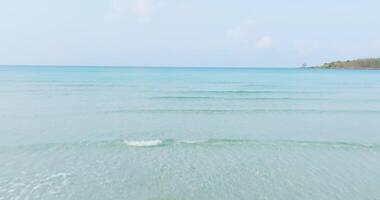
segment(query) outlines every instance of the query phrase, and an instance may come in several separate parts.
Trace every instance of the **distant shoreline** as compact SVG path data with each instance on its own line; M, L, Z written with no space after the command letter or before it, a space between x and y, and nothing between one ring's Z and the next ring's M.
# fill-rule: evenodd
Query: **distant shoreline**
M361 59L351 60L341 61L337 61L326 63L320 66L312 67L311 68L331 69L343 69L362 70L360 69L367 70L380 70L380 58L371 58L367 59Z

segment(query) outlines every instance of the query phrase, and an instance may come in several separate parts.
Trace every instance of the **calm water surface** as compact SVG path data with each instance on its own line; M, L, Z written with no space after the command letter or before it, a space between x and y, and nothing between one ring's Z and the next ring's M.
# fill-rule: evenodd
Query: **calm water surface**
M380 71L362 70L280 69L187 68L125 68L103 67L36 67L0 67L0 200L21 199L216 199L380 199Z

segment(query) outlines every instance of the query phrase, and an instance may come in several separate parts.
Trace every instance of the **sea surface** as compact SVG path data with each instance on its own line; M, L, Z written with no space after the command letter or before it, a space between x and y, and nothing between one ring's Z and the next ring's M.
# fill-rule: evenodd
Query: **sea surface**
M348 199L373 200L380 199L380 71L370 70L273 69L217 68L67 67L50 66L1 66L0 71L0 200L110 200L209 199L214 200L248 199L315 200Z

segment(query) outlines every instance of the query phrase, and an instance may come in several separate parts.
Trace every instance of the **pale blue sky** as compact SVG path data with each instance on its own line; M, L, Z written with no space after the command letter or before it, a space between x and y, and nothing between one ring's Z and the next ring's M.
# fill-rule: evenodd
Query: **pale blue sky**
M380 57L380 0L289 0L285 1L275 0L236 0L232 1L218 0L59 0L0 0L0 64L107 65L136 66L212 66L279 67L299 67L302 63L317 64L330 60L368 57Z

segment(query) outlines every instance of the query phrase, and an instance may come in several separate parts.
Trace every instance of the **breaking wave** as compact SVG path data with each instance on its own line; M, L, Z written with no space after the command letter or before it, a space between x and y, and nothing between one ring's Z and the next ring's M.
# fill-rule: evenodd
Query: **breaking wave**
M376 148L380 147L379 145L375 144L352 143L342 142L305 141L272 141L250 140L228 139L217 139L195 140L181 140L168 139L164 140L122 140L126 145L132 147L157 147L164 146L185 145L189 146L194 145L204 145L202 146L223 145L225 146L230 145L240 145L273 146L285 146L283 145L292 146L315 146L338 147L348 147L371 148Z
M199 140L163 139L141 140L117 139L119 140L90 141L73 143L60 143L38 144L33 144L10 147L4 147L0 148L4 150L8 148L12 148L29 150L32 149L39 150L44 150L47 148L86 148L90 147L105 148L145 148L168 147L177 147L186 146L190 147L199 146L205 147L220 146L235 146L258 147L269 147L267 148L276 147L285 147L289 148L296 147L303 147L336 148L365 149L371 149L380 150L380 144L352 143L348 142L322 141L308 141L286 140L265 140L235 139L209 139Z
M129 146L136 147L146 147L157 146L161 145L163 141L161 140L139 140L141 141L133 140L124 140L124 143Z

